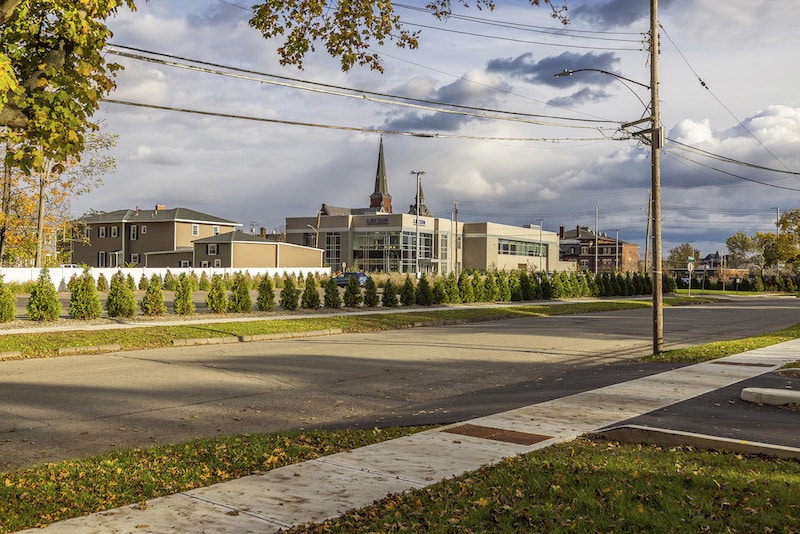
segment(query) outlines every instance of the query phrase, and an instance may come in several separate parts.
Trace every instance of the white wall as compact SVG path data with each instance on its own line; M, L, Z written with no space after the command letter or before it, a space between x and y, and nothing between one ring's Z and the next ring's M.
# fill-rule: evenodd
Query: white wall
M275 275L292 274L305 277L309 272L324 275L330 275L330 268L325 267L311 268L250 268L246 269L220 268L90 268L89 271L96 280L101 273L109 282L113 275L120 271L133 277L137 285L143 274L149 279L152 275L157 274L163 278L168 270L174 276L178 276L182 273L189 273L194 272L199 279L204 271L210 279L213 274L223 275L238 272L249 272L252 277L258 274L267 274L271 277ZM23 283L38 280L41 269L37 268L0 268L4 283L17 282ZM50 277L56 287L60 291L66 291L66 285L73 276L81 276L83 268L61 267L51 267L49 271Z

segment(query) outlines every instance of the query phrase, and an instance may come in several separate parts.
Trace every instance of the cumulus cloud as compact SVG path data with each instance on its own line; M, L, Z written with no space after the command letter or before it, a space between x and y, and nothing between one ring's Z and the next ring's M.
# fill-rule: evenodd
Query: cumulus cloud
M478 69L473 69L454 82L437 88L434 82L429 78L413 79L391 92L401 95L437 102L441 102L473 107L491 107L498 102L499 96L509 91L509 85L497 76ZM392 112L384 123L384 127L393 130L415 130L456 131L466 123L476 119L471 116L439 112L410 112L407 107L403 111Z
M532 53L525 53L514 58L492 59L487 63L487 72L500 74L523 80L528 83L544 85L561 88L587 84L604 86L614 82L614 77L595 71L600 70L613 71L619 60L613 52L597 53L592 52L584 53L564 52L556 56L549 56L537 60ZM580 69L596 69L579 73L580 75L557 77L555 75L564 71L576 71Z

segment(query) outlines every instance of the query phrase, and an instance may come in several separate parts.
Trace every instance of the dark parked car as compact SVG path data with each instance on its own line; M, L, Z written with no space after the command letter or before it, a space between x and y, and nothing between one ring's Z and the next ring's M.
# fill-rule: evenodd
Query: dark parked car
M355 278L359 286L363 286L367 282L368 277L365 273L361 272L344 272L335 277L334 280L337 286L343 287L347 285L349 278Z

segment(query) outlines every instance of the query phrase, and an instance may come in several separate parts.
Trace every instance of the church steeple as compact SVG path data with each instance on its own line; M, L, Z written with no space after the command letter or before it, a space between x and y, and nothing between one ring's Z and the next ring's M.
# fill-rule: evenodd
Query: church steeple
M419 212L420 216L432 217L432 214L425 204L425 198L424 193L422 189L422 185L420 183L419 192ZM410 205L409 211L408 213L412 215L416 215L417 211L416 196L415 194L415 204Z
M386 174L384 156L383 141L381 136L380 143L378 161L375 182L375 188L373 193L370 197L370 208L376 208L381 209L387 213L392 213L391 195L389 195Z

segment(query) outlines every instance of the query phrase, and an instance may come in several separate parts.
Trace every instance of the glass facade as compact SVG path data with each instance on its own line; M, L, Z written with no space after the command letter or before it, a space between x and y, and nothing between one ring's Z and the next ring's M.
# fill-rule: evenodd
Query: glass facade
M365 271L383 271L408 273L415 272L417 247L416 231L372 231L354 233L353 253L354 261L358 262L359 269ZM430 270L428 266L432 258L433 246L433 234L420 232L420 267L422 271Z
M324 261L326 265L330 266L333 270L337 270L341 268L341 233L327 233L325 236L325 252Z
M543 244L517 240L505 239L498 239L498 254L503 255L530 256L539 257L545 257L545 245Z

